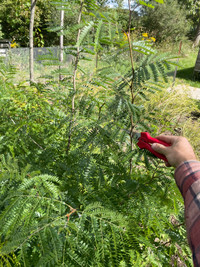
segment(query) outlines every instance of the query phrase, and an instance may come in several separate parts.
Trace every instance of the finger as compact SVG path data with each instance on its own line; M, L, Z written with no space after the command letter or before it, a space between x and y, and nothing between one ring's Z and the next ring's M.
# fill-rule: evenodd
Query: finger
M162 135L158 136L156 138L170 144L171 144L178 138L176 136Z
M162 155L166 155L166 150L167 152L168 147L166 147L163 145L157 143L153 143L155 144L152 144L152 149L159 153L164 154Z

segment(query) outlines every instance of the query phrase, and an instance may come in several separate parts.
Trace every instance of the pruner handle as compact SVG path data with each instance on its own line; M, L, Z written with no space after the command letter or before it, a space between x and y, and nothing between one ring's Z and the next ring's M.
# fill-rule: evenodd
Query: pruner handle
M170 146L170 144L166 143L165 142L155 138L151 137L149 133L147 132L142 132L138 142L137 145L142 149L146 149L156 156L157 157L167 162L168 162L167 158L162 154L159 153L152 149L151 144L156 143L157 143L161 144L165 146Z

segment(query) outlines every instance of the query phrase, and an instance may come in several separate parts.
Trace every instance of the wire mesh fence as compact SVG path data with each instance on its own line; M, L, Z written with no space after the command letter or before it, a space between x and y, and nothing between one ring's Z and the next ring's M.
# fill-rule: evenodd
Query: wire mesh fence
M58 73L60 62L59 63L59 58L60 48L58 47L44 47L40 48L34 48L34 76L36 81L40 81L44 79L46 77L48 77L52 79L58 79ZM13 48L15 49L10 49L8 55L4 60L5 62L9 62L13 64L16 68L18 71L18 73L15 78L16 82L24 81L28 81L29 79L29 48ZM64 60L62 64L62 68L70 68L72 64L73 58L73 56L64 53Z

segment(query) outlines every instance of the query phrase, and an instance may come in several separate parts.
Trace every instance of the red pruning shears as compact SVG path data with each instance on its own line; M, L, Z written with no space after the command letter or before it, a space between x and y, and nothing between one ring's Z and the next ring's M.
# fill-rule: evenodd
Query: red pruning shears
M159 153L152 149L151 144L156 143L162 144L162 145L166 146L170 146L170 144L164 142L158 139L151 137L149 133L147 132L142 132L140 133L134 132L134 135L137 140L138 140L137 145L142 149L146 149L156 156L157 157L167 162L168 162L167 158L163 155Z

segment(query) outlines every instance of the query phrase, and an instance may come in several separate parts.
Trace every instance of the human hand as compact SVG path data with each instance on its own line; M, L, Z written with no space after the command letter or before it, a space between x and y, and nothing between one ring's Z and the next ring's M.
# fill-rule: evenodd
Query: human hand
M192 147L186 138L178 136L173 136L161 135L157 137L156 138L172 145L168 147L157 143L152 144L152 148L157 152L162 154L166 156L168 162L165 166L171 166L178 167L182 162L190 160L197 160Z

